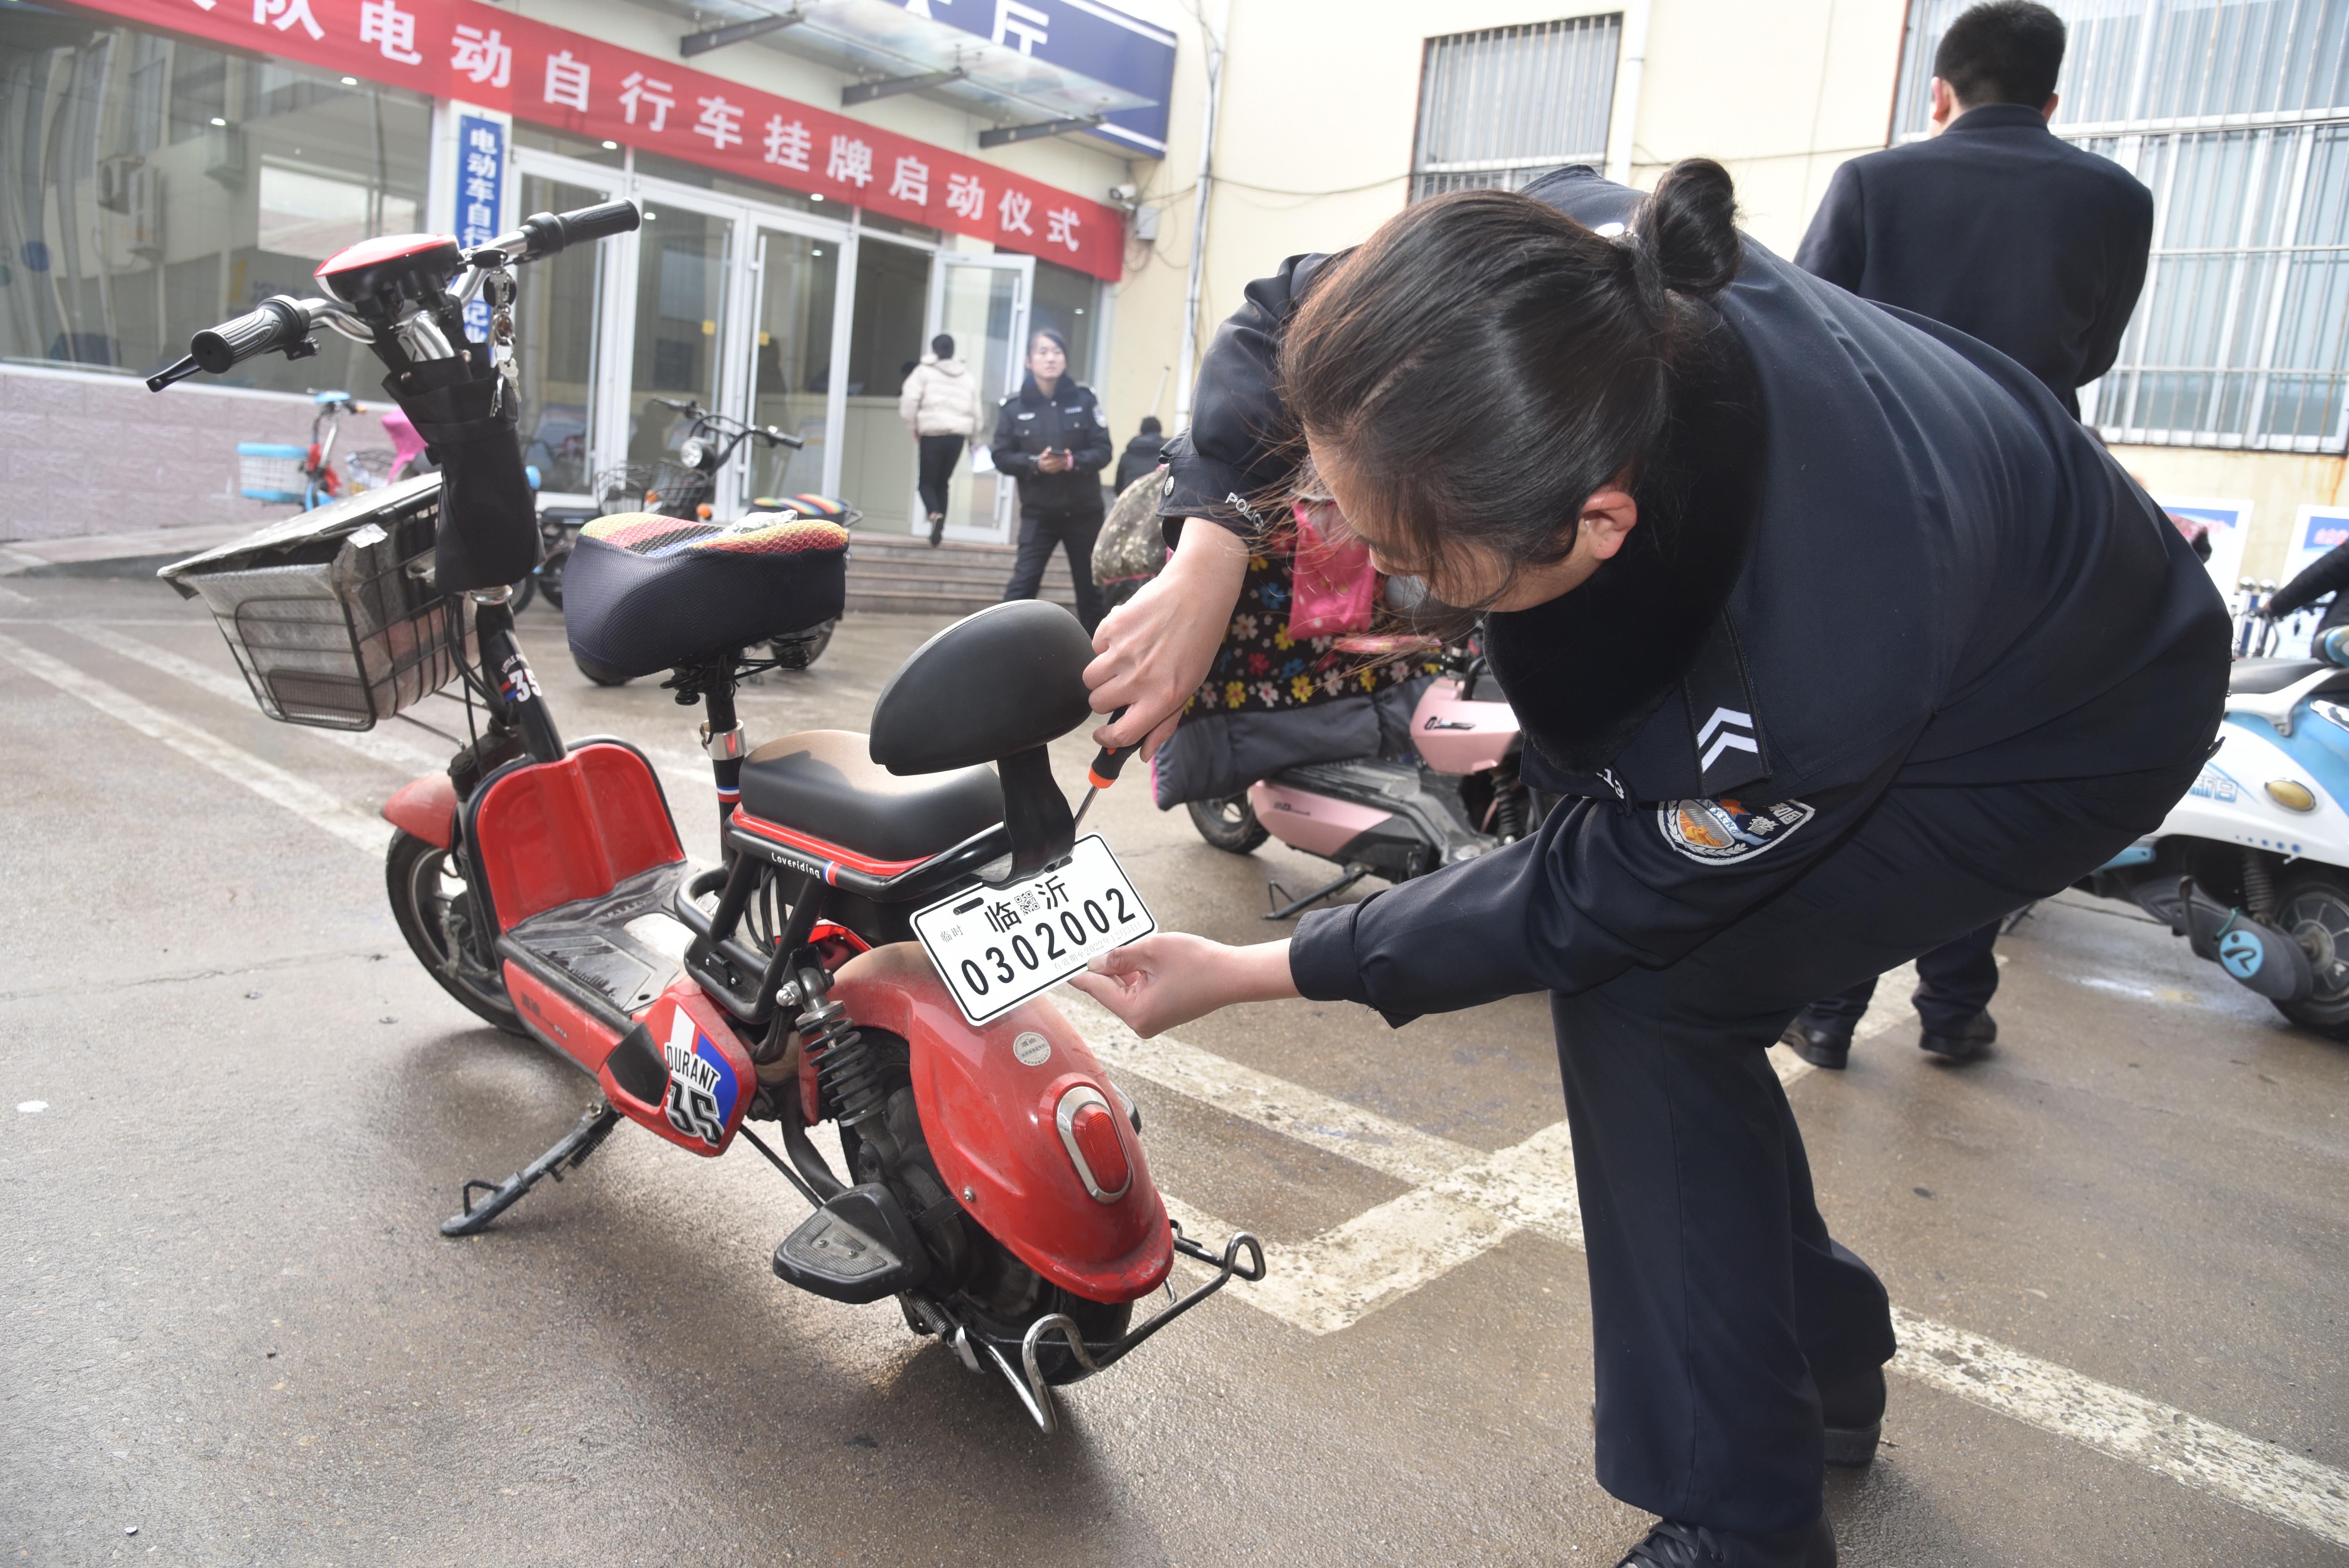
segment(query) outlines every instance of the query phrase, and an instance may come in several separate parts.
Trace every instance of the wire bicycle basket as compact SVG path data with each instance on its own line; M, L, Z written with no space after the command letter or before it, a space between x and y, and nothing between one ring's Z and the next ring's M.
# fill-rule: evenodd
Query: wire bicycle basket
M332 503L162 569L158 574L185 596L205 600L264 715L283 722L359 731L417 704L457 676L460 664L474 661L471 621L459 598L440 593L430 579L440 507L440 477L436 472Z

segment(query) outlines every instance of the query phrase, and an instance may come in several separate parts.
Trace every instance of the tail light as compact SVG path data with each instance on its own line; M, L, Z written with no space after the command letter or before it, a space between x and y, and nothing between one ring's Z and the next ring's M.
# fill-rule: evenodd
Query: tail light
M1081 1084L1065 1091L1058 1101L1055 1119L1061 1140L1089 1194L1098 1202L1113 1203L1124 1196L1132 1182L1132 1167L1117 1129L1118 1116L1099 1089Z

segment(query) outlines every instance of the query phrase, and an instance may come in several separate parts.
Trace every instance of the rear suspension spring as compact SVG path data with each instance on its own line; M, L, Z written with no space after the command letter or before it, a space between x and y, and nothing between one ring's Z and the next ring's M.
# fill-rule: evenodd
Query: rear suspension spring
M2260 851L2246 847L2242 851L2241 877L2244 895L2244 907L2254 918L2264 922L2272 919L2275 899L2274 880L2265 856Z
M850 1128L885 1112L887 1096L880 1082L882 1065L840 1004L828 998L800 1014L802 1049L815 1067L820 1090L833 1108L842 1126Z

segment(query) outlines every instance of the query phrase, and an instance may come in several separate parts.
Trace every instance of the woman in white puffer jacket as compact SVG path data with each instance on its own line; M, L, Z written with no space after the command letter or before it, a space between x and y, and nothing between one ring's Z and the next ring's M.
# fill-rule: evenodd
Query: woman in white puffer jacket
M979 427L979 401L974 377L954 355L955 346L952 336L941 333L932 340L931 348L907 377L901 391L899 411L919 447L919 493L926 513L931 545L940 544L947 505L947 486L963 448L974 439Z

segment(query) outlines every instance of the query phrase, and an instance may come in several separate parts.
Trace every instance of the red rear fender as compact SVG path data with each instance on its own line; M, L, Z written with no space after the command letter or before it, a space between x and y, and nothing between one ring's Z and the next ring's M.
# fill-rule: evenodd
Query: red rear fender
M1173 1252L1167 1217L1133 1129L1121 1112L1107 1122L1082 1109L1095 1094L1110 1108L1120 1104L1116 1091L1087 1045L1049 1001L1037 997L986 1026L968 1025L917 944L901 943L863 953L839 969L832 994L858 1025L898 1034L908 1042L916 1108L933 1157L949 1190L978 1223L1046 1279L1088 1299L1113 1304L1136 1299L1155 1288L1168 1274ZM1124 1156L1124 1188L1106 1201L1092 1194L1079 1170L1071 1141L1107 1176ZM1076 1137L1064 1140L1057 1114L1066 1099L1075 1114Z
M449 774L441 772L418 778L399 789L386 803L380 814L400 830L445 850L452 846L458 800Z

